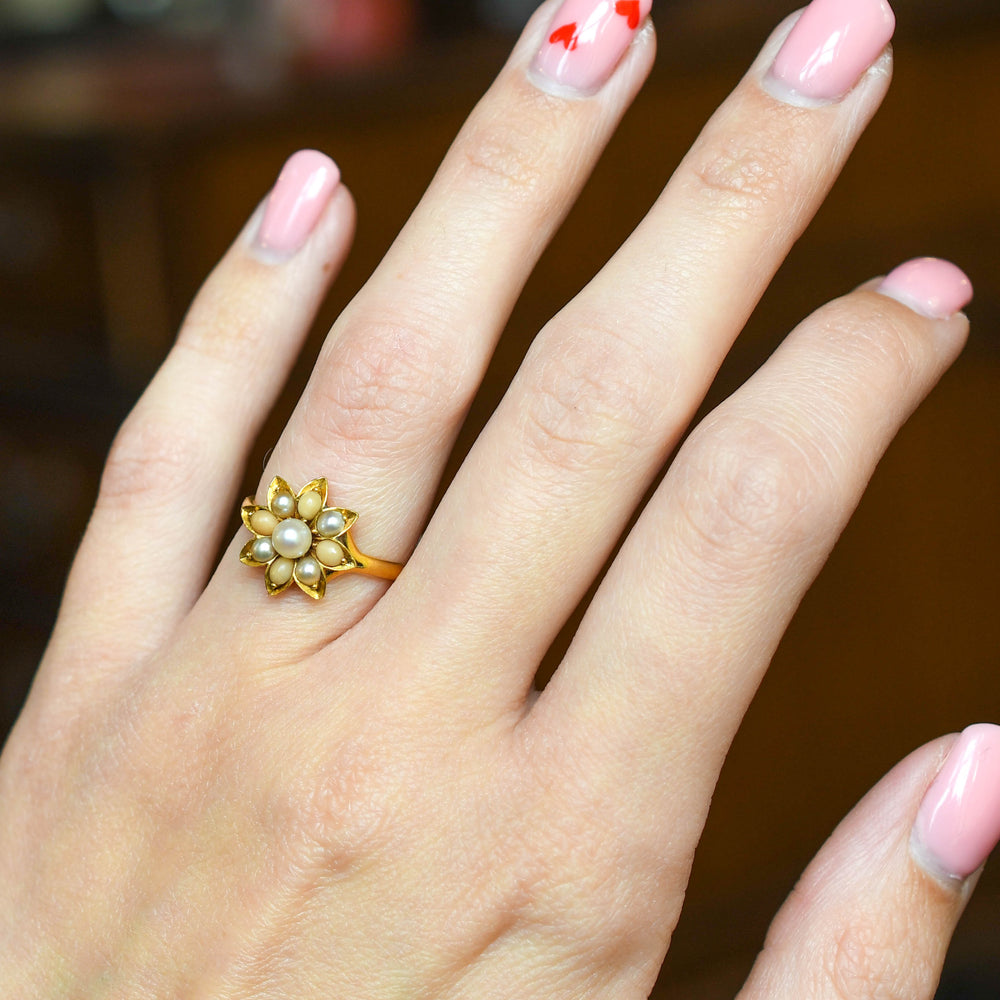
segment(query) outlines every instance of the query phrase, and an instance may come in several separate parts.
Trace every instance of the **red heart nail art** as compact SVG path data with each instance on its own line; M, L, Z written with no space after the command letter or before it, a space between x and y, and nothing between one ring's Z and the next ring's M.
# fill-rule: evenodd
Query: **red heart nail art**
M561 42L567 50L574 50L577 46L577 38L576 36L577 24L575 21L562 26L557 29L550 35L549 41L552 45ZM636 0L636 7L638 4L638 0Z
M634 30L638 27L640 19L640 5L639 0L618 0L615 5L615 12L620 15L628 18L629 27Z

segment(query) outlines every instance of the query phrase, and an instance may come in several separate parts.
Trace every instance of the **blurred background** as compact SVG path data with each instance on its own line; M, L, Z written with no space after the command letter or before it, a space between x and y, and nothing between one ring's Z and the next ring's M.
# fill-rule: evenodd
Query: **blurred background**
M355 250L317 325L296 375L255 451L245 485L251 488L332 319L370 273L422 191L458 126L498 68L533 3L525 0L2 0L0 20L0 462L20 544L4 545L4 587L0 595L0 737L18 712L55 615L62 582L96 492L100 468L114 431L163 357L194 291L271 184L287 154L309 145L333 154L360 207ZM968 270L977 289L970 348L895 443L826 570L807 598L733 747L695 867L689 901L655 996L732 997L760 945L770 917L835 823L886 770L919 743L977 721L1000 721L1000 527L1000 130L1000 9L994 0L897 0L896 79L888 100L820 215L795 250L733 352L706 406L724 397L762 362L785 332L818 304L914 255L950 256ZM639 220L695 135L794 0L661 0L654 13L660 37L659 63L580 201L523 295L452 466L497 402L536 328L587 280ZM956 938L940 997L995 998L1000 990L1000 878L988 870Z

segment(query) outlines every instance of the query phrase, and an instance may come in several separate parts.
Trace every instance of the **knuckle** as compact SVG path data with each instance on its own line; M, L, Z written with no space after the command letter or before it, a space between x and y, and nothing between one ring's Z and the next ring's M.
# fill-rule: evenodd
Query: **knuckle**
M787 431L753 420L726 421L722 418L699 428L688 443L692 450L682 466L683 488L681 511L699 554L699 564L713 566L729 574L740 567L755 573L761 562L770 560L776 552L807 542L815 535L817 525L829 520L825 476L818 470L818 461L803 441L796 441Z
M609 852L607 844L601 844L584 829L564 823L550 823L537 833L538 842L532 853L534 861L533 875L535 916L544 924L552 920L575 925L577 939L596 940L610 937L616 909L612 904L619 895L619 868L605 864L604 858Z
M214 801L221 810L211 818L239 830L239 838L262 837L269 843L283 845L283 863L320 878L349 872L383 849L403 823L393 795L384 753L356 731L331 744L322 761L284 741L250 747L239 733L249 719L256 731L265 716L273 722L275 702L255 694L229 692L217 698L191 705L178 692L160 698L155 708L127 708L121 713L105 769L118 775L138 813L162 826L197 823L204 815L207 801ZM238 765L231 764L230 753L219 755L222 744L236 752Z
M423 439L432 427L451 426L460 420L468 402L446 354L421 325L383 321L379 324L352 325L345 327L329 356L322 359L317 367L318 377L309 388L306 403L304 430L320 445L327 448L330 440L345 440L367 448L385 446L390 436L394 446L407 446Z
M297 777L274 788L259 802L257 810L267 828L278 831L294 853L297 866L326 874L344 874L385 850L403 824L381 760L368 743L351 737L332 749L330 757L319 776L308 766Z
M787 198L789 184L794 180L800 145L793 130L779 141L762 142L759 134L739 132L712 137L697 145L691 153L690 170L696 189L713 209L719 209L741 221L758 220L768 215Z
M849 296L828 305L819 315L822 341L850 363L868 388L882 392L908 388L914 384L924 366L920 340L906 320L893 310L876 301L859 301L858 296Z
M664 855L661 832L653 823L638 821L630 805L609 802L606 785L595 781L589 752L575 760L566 755L540 781L537 795L527 796L532 805L525 824L519 826L518 842L529 857L521 868L532 873L533 903L529 914L539 925L557 928L563 945L582 961L598 952L608 956L657 947L673 928L681 908L676 889L686 884L690 859Z
M514 120L502 120L484 115L476 115L467 125L460 140L457 179L462 186L478 192L497 192L506 199L529 204L547 200L548 186L545 181L551 172L545 168L552 151L537 137L552 134L552 123L539 120L540 116L529 113Z
M199 448L197 437L171 422L149 418L142 411L141 406L129 416L116 436L109 453L101 481L99 502L127 505L151 496L175 496L187 490L195 478Z
M211 699L184 705L171 694L163 693L154 706L146 696L137 696L132 700L115 702L111 708L113 720L104 720L112 732L102 743L101 751L94 761L90 779L99 784L116 784L125 789L138 814L159 825L177 824L198 810L202 791L192 780L191 775L202 769L207 783L215 780L219 773L214 761L213 746L234 739L234 733Z
M255 353L260 349L268 331L268 324L261 322L258 313L250 314L246 311L247 305L245 301L235 305L213 301L210 305L197 305L192 307L180 330L173 351L178 356L189 355L188 364L198 365L207 362L227 366L232 364L235 359Z
M625 958L648 957L677 918L672 908L664 906L664 894L660 891L662 880L654 865L644 869L638 862L636 844L595 816L592 821L544 829L544 842L539 849L545 859L534 872L534 901L526 916L534 925L552 929L560 950L571 963L616 965Z
M570 339L560 336L545 339L544 353L530 369L522 397L525 405L523 431L529 452L541 465L562 472L578 472L585 469L601 473L615 470L628 452L640 446L658 417L661 396L653 372L628 362L629 350L623 350L621 339L604 329L589 330L576 326Z
M898 919L894 920L883 915L877 927L871 922L853 921L832 938L818 967L820 979L818 995L831 995L841 1000L895 1000L932 995L937 981L937 973L928 960L907 946L908 935Z

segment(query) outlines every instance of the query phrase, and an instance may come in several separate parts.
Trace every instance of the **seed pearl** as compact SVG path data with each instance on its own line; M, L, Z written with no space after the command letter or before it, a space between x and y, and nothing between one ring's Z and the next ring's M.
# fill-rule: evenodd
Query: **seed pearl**
M321 540L316 547L316 555L320 563L327 567L331 567L339 566L344 560L344 551L340 545L336 542L331 540Z
M294 518L288 518L279 522L272 534L271 539L275 550L279 555L294 559L304 556L310 549L312 542L312 532L304 521Z
M343 515L337 509L326 509L319 516L316 523L316 528L319 534L325 537L333 537L343 530L346 522Z
M272 583L278 586L284 585L291 579L295 564L292 559L284 558L277 558L270 566L268 570L268 575Z
M314 586L319 582L322 572L319 562L313 556L308 556L297 561L295 571L296 579L300 582L308 586Z
M251 549L254 559L261 563L271 562L269 561L275 557L275 551L270 538L263 537L257 539L253 544Z
M258 534L264 536L271 534L278 521L277 517L270 511L265 509L260 509L253 514L250 520L251 527Z
M290 493L284 492L280 492L274 496L271 502L270 507L273 512L280 517L289 517L295 513L295 499Z
M322 498L319 493L312 491L308 491L299 498L297 504L297 509L299 517L307 521L312 520L319 512L322 508L323 502Z

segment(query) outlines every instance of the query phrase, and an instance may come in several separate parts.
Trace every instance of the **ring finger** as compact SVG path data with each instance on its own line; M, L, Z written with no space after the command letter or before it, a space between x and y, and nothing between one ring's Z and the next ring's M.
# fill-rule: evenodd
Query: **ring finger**
M547 2L531 21L506 67L465 125L418 208L373 276L333 327L305 393L275 449L261 487L277 472L296 487L324 474L330 481L330 502L359 511L358 541L367 552L402 560L421 529L447 455L500 332L533 265L567 211L652 64L654 36L645 19L651 0L626 4L573 0L565 6ZM378 592L358 580L338 582L338 601L325 601L321 612L302 600L267 606L262 585L230 560L221 573L234 601L261 600L264 627L294 629L310 643L342 630L358 617ZM590 12L590 34L563 45L551 27L568 7ZM550 65L544 57L555 49L567 58Z

